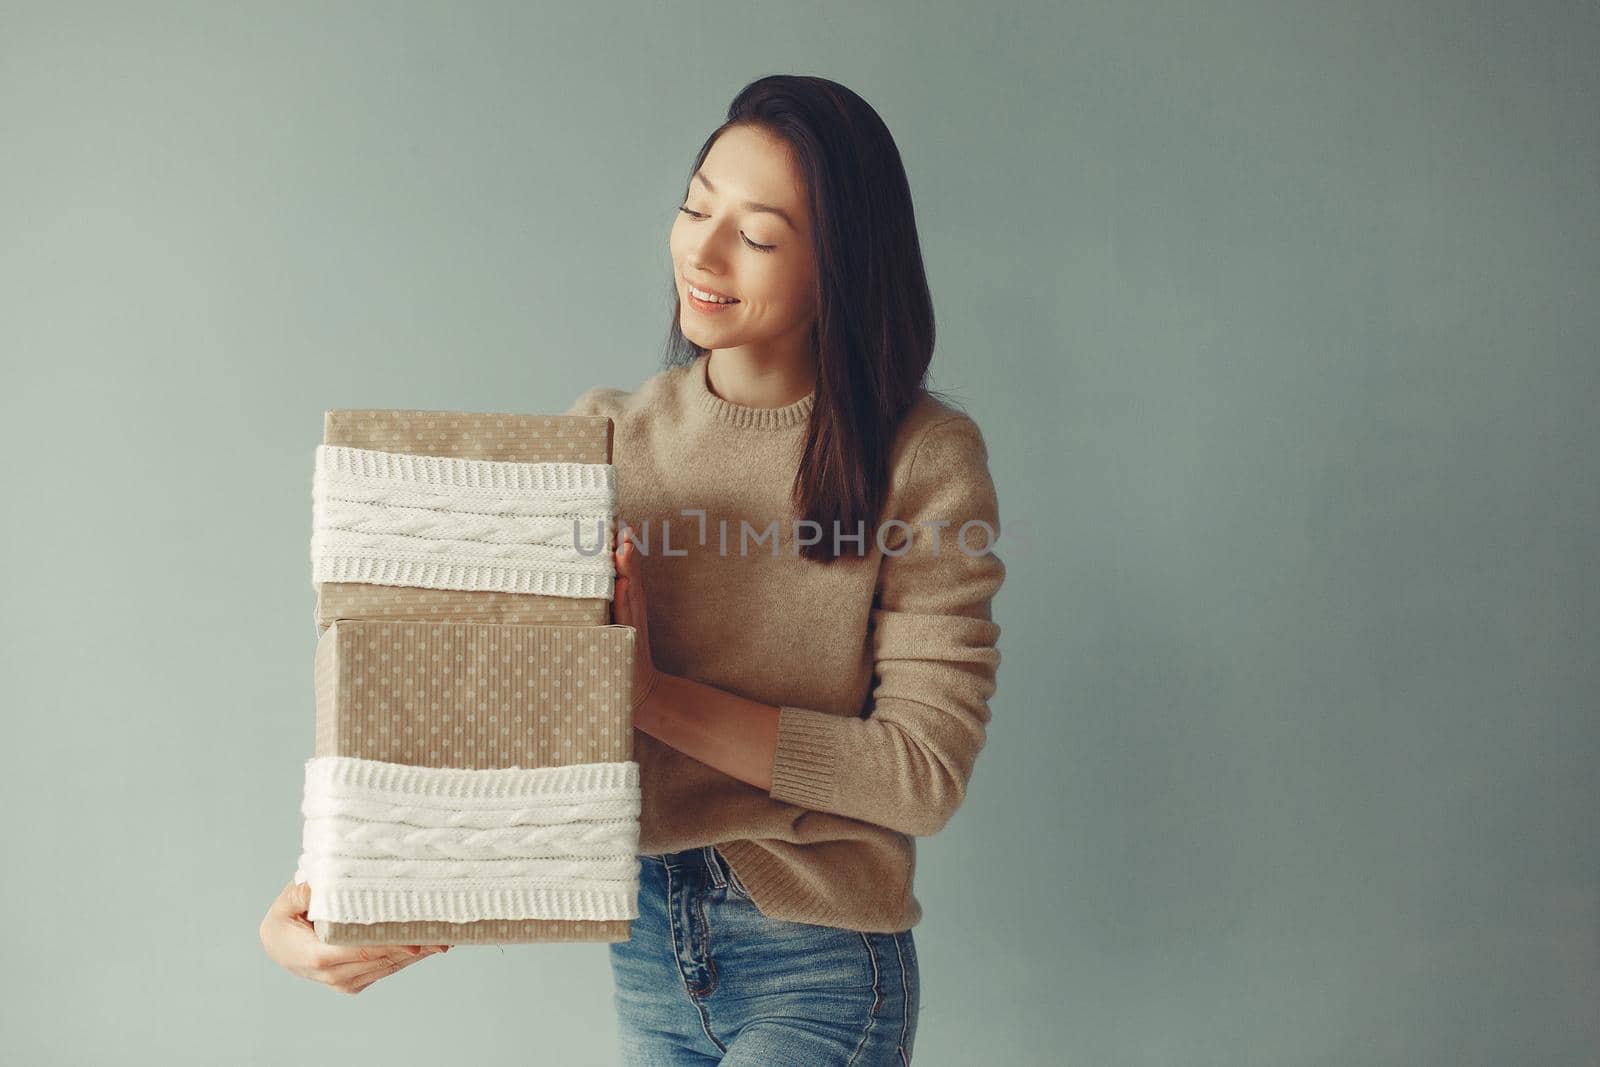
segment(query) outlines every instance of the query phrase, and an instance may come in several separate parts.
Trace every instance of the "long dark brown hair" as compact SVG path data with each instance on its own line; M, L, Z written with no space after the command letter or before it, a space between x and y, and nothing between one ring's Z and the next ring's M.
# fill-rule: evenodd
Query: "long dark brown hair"
M793 487L796 517L817 522L823 532L820 542L800 548L802 557L824 563L836 560L834 530L844 539L864 523L864 542L842 541L841 548L864 555L872 549L887 483L889 450L897 425L924 385L935 342L934 312L924 270L907 177L897 148L882 118L858 94L833 81L815 76L771 75L745 85L729 106L725 121L706 139L690 168L685 190L717 139L732 126L756 126L786 141L804 178L812 214L819 311L811 335L818 366L816 394ZM670 280L673 303L664 366L686 366L706 351L686 338L680 328L676 281Z

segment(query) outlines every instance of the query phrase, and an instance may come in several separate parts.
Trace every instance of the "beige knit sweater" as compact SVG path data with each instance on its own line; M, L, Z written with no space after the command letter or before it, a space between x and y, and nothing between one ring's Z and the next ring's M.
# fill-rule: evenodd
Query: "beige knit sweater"
M640 852L657 854L713 844L721 850L761 912L776 918L880 932L907 930L922 917L912 886L916 837L941 829L961 802L985 735L1000 656L990 604L1006 573L984 527L973 523L958 544L963 524L979 519L998 537L1000 520L983 437L972 419L922 391L901 424L892 447L890 488L879 529L865 528L869 554L820 565L795 555L796 518L789 494L815 393L786 407L752 408L731 403L710 392L704 353L691 366L660 371L633 392L598 386L580 395L568 414L603 414L613 419L619 512L647 542L640 558L655 666L781 708L770 794L694 759L637 730L634 736L642 790Z

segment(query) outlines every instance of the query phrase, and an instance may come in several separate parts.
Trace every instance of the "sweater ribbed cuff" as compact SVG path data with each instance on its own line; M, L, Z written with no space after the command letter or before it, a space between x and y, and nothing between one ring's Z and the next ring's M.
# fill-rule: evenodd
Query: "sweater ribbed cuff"
M820 810L832 810L836 791L837 756L843 731L849 727L852 718L796 707L780 705L777 742L773 767L773 783L768 795L774 799Z

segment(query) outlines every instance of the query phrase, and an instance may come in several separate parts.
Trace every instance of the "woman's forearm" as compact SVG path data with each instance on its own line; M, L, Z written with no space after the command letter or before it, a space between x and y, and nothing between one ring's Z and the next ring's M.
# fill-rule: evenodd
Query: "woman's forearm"
M770 790L777 739L779 707L757 701L688 678L663 674L649 697L634 712L634 725L664 743L724 773L765 790Z

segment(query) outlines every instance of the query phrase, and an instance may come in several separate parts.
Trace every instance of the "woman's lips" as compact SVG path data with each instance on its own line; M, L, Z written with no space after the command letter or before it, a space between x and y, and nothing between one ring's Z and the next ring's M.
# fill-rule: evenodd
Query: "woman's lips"
M737 300L733 303L720 303L705 301L695 296L692 291L685 288L685 295L690 305L693 309L706 314L713 314L726 311L737 305Z

